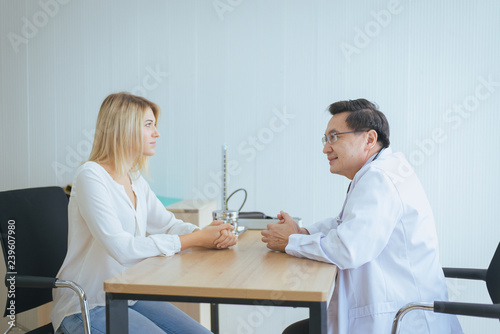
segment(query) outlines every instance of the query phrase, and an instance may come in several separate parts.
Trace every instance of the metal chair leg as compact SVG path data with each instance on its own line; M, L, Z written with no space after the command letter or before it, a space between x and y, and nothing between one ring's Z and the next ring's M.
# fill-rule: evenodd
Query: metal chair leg
M10 323L10 325L4 333L5 334L9 333L12 329L19 329L24 332L28 332L31 330L18 323Z
M90 320L87 301L86 295L83 289L74 282L58 280L54 283L56 287L65 287L70 288L77 293L79 297L82 317L84 328L84 334L90 334Z
M400 309L397 313L393 322L392 330L391 333L394 334L398 334L400 325L400 323L407 312L418 309L425 310L429 310L433 311L434 307L433 303L421 303L417 304L413 303L409 303Z
M12 322L11 321L9 328L7 328L7 330L3 333L5 334L9 333L11 330L11 329L15 327L15 324Z

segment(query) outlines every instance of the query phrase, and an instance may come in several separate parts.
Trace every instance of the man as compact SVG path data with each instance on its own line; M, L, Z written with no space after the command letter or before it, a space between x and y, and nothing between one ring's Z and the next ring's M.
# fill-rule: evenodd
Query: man
M332 115L323 138L323 153L327 156L331 173L342 175L352 180L341 212L337 217L324 220L305 228L300 228L290 215L282 211L278 216L280 223L268 225L268 230L261 231L268 248L297 256L335 264L339 269L332 298L328 307L328 333L349 334L390 333L393 319L398 309L412 301L448 300L447 289L438 254L438 244L433 215L422 186L402 153L393 153L389 147L389 125L385 116L374 104L364 99L332 103L328 109ZM422 333L462 333L456 316L438 315L431 312L413 311L405 317L401 332ZM308 333L308 319L288 327L284 333Z

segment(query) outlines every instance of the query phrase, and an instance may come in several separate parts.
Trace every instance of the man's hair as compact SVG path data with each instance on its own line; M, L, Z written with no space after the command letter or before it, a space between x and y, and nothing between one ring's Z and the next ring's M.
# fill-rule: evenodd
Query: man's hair
M130 172L136 172L142 170L147 174L148 170L148 157L142 155L143 142L142 140L143 120L144 114L149 107L152 110L157 122L160 113L160 109L158 105L142 97L134 95L124 92L109 95L103 102L100 109L97 120L93 146L90 154L89 161L94 161L100 163L110 163L119 175L124 175L130 171L125 168L127 162L133 160L133 165Z
M359 99L355 100L340 101L331 104L328 109L331 114L334 115L345 112L350 112L350 115L346 119L346 124L354 131L370 130L372 129L376 131L378 137L377 141L381 144L383 148L389 147L390 143L389 137L390 135L389 124L385 116L378 108L375 104L365 99Z

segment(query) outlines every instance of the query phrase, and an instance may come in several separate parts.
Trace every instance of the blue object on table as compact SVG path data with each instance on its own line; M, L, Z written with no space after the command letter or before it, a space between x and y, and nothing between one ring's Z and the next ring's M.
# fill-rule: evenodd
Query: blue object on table
M158 198L162 203L165 207L181 201L182 201L182 199L167 197L161 196L157 196Z

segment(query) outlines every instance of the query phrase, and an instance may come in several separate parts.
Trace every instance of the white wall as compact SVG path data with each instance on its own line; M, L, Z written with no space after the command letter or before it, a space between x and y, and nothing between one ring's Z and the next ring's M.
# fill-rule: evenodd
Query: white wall
M225 142L229 147L229 158L235 166L228 190L245 187L250 194L244 210L258 210L275 215L281 208L303 218L305 225L340 211L348 182L342 177L330 175L320 142L328 117L324 110L333 101L362 97L377 102L390 121L392 148L405 153L414 166L426 190L435 213L443 266L486 267L499 240L500 230L495 214L500 185L499 131L500 79L500 2L459 0L433 1L337 1L193 0L189 1L5 0L0 2L0 190L27 187L69 184L76 166L87 158L99 105L109 93L126 90L138 93L158 103L164 110L159 124L160 138L156 156L151 161L151 186L158 194L171 197L219 199L220 146ZM286 311L281 309L257 316L251 331L279 332L285 323L305 316L304 310ZM490 302L483 283L450 281L450 295L455 301ZM495 333L500 328L498 320L460 318L466 333ZM248 321L249 310L240 307L223 310L227 318L221 324L231 334L239 318ZM238 207L239 195L230 202L230 207Z

